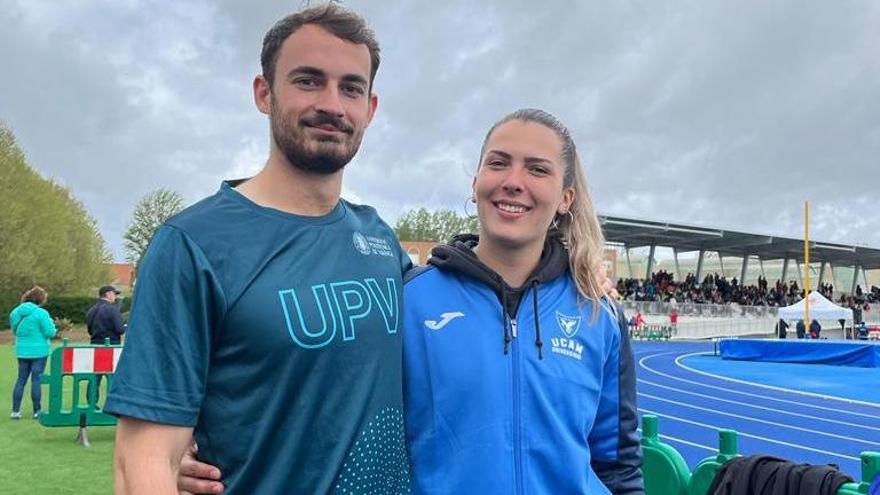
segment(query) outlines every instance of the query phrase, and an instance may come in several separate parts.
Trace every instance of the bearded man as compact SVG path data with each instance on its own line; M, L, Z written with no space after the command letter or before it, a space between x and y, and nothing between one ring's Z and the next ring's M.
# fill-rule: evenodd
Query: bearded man
M310 8L280 20L265 36L261 56L262 72L253 82L254 103L271 122L271 149L264 168L249 180L224 182L217 193L184 210L157 230L140 270L127 341L104 411L120 416L115 453L116 493L175 494L180 460L194 434L201 460L221 468L227 493L406 493L410 484L402 416L400 312L402 272L411 265L391 230L370 207L355 205L340 199L344 166L353 158L378 105L372 86L379 63L379 49L373 34L360 17L334 4Z

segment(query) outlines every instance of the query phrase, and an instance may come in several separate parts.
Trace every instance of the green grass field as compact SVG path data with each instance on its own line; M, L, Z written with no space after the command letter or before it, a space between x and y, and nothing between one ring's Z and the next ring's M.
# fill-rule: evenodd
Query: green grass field
M73 442L78 428L46 428L31 418L32 406L30 395L30 383L26 388L22 405L23 419L16 421L10 419L13 386L17 376L17 363L12 345L6 344L0 346L0 431L0 490L4 495L35 494L69 494L73 495L106 494L112 493L112 456L115 427L90 427L88 434L92 446L87 449ZM43 387L43 407L47 407L48 391Z

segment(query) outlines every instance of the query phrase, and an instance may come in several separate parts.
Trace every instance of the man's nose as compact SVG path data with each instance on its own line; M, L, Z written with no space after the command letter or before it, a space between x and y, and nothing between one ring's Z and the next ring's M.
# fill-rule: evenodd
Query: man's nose
M340 117L344 116L344 111L341 98L340 99L339 88L335 85L329 84L319 92L317 101L315 106L317 111Z

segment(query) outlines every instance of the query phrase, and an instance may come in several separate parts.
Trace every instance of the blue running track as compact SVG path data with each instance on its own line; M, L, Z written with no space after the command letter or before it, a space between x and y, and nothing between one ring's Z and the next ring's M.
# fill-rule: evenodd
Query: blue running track
M692 469L700 460L718 452L718 429L729 428L739 432L739 453L747 454L767 453L795 461L816 464L833 463L858 480L860 476L859 454L863 451L880 449L880 369L809 365L727 361L713 355L713 343L651 342L634 342L638 382L638 404L640 414L654 414L660 418L660 439L678 449Z

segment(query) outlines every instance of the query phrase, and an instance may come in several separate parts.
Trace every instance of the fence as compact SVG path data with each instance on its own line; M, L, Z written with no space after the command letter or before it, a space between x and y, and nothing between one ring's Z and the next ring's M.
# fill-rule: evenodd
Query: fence
M104 345L70 345L66 338L62 345L52 350L49 366L49 373L41 376L41 385L49 388L48 409L39 414L38 419L41 425L48 427L67 427L78 426L77 442L89 447L86 427L91 426L108 426L116 424L116 418L103 412L98 406L98 376L106 379L108 391L113 378L113 374L123 346L109 344L109 338Z

